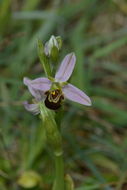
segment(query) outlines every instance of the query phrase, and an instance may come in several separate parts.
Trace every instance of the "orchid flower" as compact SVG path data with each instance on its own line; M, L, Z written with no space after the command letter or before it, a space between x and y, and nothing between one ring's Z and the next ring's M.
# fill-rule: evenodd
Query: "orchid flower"
M28 79L29 78L24 77L24 83L28 88L30 92L34 97L36 101L36 104L28 104L26 101L25 104L24 103L25 107L28 111L34 112L32 113L37 114L39 113L39 109L38 102L44 101L45 105L50 109L57 110L61 105L64 98L65 98L78 103L89 106L91 105L91 101L89 97L82 91L73 85L67 82L70 77L72 74L76 61L76 57L74 53L69 53L71 54L66 55L61 64L58 70L55 75L55 78L47 78L43 77L32 80Z

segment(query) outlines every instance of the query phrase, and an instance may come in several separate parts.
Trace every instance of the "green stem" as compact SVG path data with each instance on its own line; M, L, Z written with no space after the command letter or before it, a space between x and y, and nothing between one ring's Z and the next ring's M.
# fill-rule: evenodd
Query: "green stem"
M62 154L58 156L55 155L55 180L53 188L53 190L65 190L64 185L64 166L63 159L63 155Z
M52 190L65 190L64 183L64 170L63 157L62 142L62 138L60 132L59 132L57 124L55 120L53 111L47 109L43 103L40 103L40 107L41 115L43 122L43 126L45 130L48 144L51 146L54 157L55 163L55 181Z

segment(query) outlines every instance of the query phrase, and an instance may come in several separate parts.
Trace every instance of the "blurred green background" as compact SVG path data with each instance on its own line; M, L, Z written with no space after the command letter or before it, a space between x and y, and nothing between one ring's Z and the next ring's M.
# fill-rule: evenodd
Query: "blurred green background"
M68 53L74 51L77 57L77 63L73 75L70 82L85 91L91 98L93 103L92 107L87 107L69 102L65 103L62 114L58 118L61 123L63 142L66 172L70 174L74 181L76 190L127 190L127 89L127 0L21 0L0 0L0 190L19 190L28 189L18 184L32 184L30 189L43 190L50 190L54 177L54 171L52 157L49 149L45 144L45 138L42 125L39 118L26 111L22 105L23 100L31 100L31 96L27 89L23 84L22 80L25 75L33 79L44 75L43 71L37 55L37 39L41 39L44 43L49 39L51 35L61 36L63 40L63 47L60 60Z

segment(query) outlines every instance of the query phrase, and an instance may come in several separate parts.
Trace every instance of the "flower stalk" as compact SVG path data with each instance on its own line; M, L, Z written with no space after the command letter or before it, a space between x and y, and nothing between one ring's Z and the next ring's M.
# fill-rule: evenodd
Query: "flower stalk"
M54 154L55 168L55 180L53 186L53 190L65 190L64 185L64 171L63 156L62 143L62 139L56 123L54 117L53 111L51 111L45 107L45 105L41 103L40 105L40 109L41 117L43 121L43 125L45 128L47 139L47 140L49 144L52 148L53 154Z
M54 157L55 163L55 180L53 186L53 190L65 190L64 177L64 167L63 158L63 154L59 155L55 155Z
M59 156L60 154L61 156L63 152L62 147L62 139L59 131L58 130L57 125L55 121L53 111L50 110L46 108L44 104L42 103L40 103L40 111L41 117L43 121L43 124L45 128L47 138L48 142L52 148L53 150L54 155Z

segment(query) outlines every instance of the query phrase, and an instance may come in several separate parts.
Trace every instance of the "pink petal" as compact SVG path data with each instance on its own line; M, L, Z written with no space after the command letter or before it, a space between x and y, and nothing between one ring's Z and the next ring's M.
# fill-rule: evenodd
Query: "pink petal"
M32 80L29 79L25 77L24 80L24 84L29 85L33 88L41 91L45 91L44 92L50 89L51 83L51 81L47 78L39 78Z
M38 104L30 104L26 101L24 102L23 103L23 104L26 110L31 112L35 115L39 114L40 112Z
M67 81L70 77L73 71L75 65L76 59L75 54L73 53L69 53L71 54L66 55L61 64L55 76L55 79L58 81L63 82Z
M51 83L51 81L49 79L45 78L38 78L34 80L31 80L25 77L24 78L24 84L27 85L30 92L37 100L43 99L41 98L44 96L44 92L45 92L50 89Z
M23 81L24 83L28 88L30 92L35 98L36 100L40 101L42 98L42 93L40 91L36 90L33 88L32 88L31 84L31 80L25 77L24 77Z
M91 101L89 97L82 91L76 87L70 84L68 84L62 88L64 89L62 90L65 96L65 98L66 98L72 101L85 105L89 106L91 105Z

